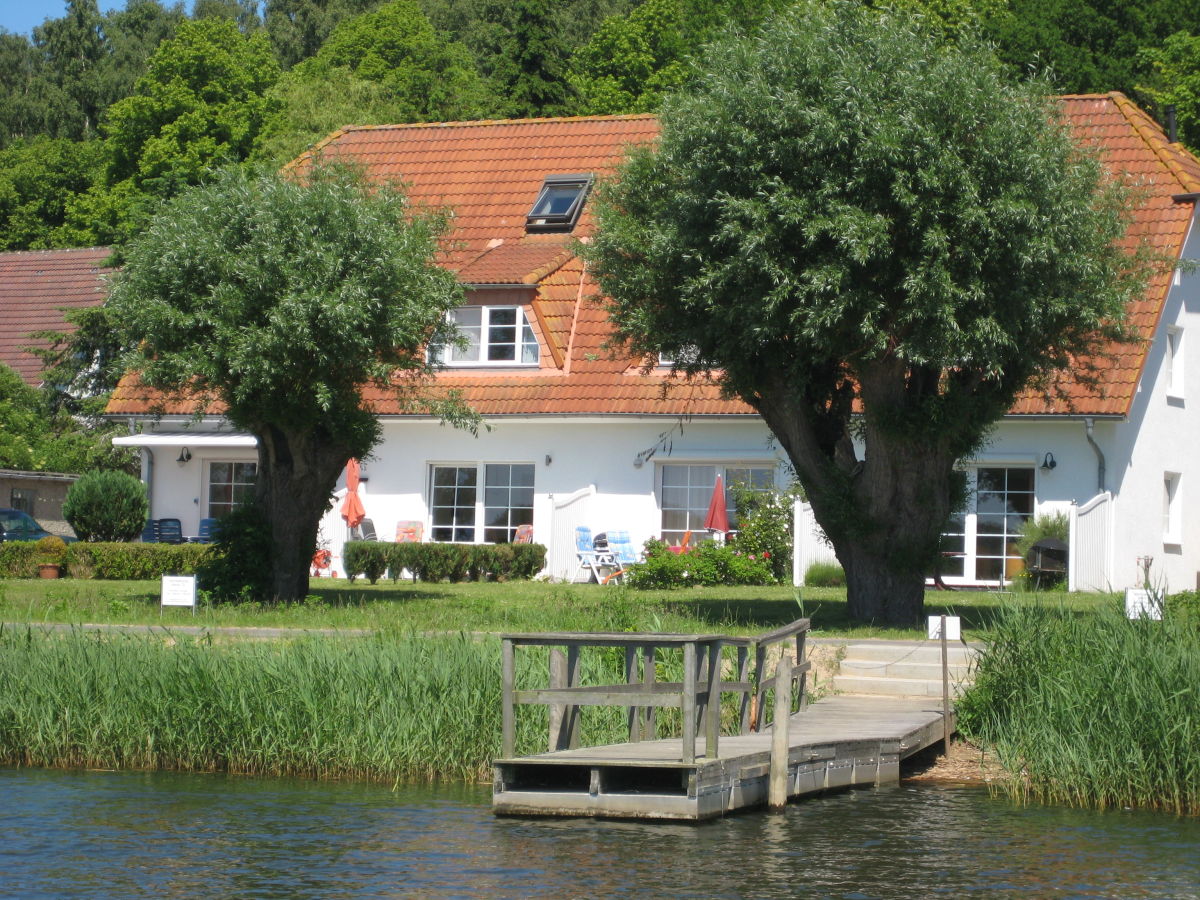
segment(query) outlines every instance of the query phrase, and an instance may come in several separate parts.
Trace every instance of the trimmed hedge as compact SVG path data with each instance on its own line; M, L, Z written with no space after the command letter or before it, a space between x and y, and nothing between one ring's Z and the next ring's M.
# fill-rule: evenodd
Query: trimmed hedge
M76 542L66 546L63 563L70 577L115 580L139 580L156 579L164 573L195 574L199 565L211 551L209 545L193 544L118 543L98 542L92 543ZM32 578L38 576L37 564L39 553L36 542L0 542L0 577Z
M536 544L395 543L359 541L346 543L343 552L346 575L352 580L362 574L374 585L386 572L396 582L406 569L415 580L430 582L448 581L456 583L468 580L482 581L490 578L499 581L531 578L544 568L547 550L544 545Z

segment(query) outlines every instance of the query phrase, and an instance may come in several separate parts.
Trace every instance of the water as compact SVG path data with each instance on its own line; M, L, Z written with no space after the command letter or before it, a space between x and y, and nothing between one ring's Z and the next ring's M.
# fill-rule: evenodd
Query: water
M256 898L285 900L411 897L538 897L833 898L1012 897L1039 898L1200 898L1200 821L1136 812L1099 813L1061 808L1016 807L981 790L920 785L854 791L807 799L778 816L750 813L699 826L607 821L494 819L485 788L403 788L214 776L0 770L0 898Z

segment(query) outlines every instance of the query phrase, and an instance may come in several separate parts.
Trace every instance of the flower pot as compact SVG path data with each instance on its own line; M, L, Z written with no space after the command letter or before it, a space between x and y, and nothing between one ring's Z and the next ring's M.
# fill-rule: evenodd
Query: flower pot
M60 565L52 563L43 563L38 565L39 577L46 579L55 579L60 577Z

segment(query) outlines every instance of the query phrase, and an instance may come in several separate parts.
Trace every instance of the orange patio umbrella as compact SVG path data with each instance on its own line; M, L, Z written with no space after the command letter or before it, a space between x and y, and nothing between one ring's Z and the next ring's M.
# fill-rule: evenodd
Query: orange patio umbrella
M357 459L351 458L346 465L346 482L347 492L341 507L341 514L350 529L357 527L363 520L365 516L365 510L358 492L360 481L360 466Z

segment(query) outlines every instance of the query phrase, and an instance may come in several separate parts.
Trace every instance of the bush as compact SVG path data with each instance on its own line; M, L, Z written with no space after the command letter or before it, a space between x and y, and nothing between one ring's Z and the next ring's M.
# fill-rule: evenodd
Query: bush
M737 511L737 533L730 544L744 554L760 557L765 553L776 581L790 580L792 564L794 507L799 488L793 487L781 492L776 490L763 491L751 490L740 484L732 484L731 489Z
M370 541L355 541L346 543L343 549L343 561L347 577L352 583L359 574L364 574L373 586L389 567L388 552L389 544Z
M805 571L804 582L805 586L820 587L844 587L846 583L845 573L842 567L833 563L824 563L818 562L810 565Z
M36 546L34 542L24 541L0 542L0 577L16 577L23 578L34 577L38 576Z
M685 553L675 554L661 541L651 540L645 544L645 560L628 568L627 578L630 586L643 589L681 587L695 585L765 585L777 583L771 567L769 554L746 553L733 546L723 546L710 541L702 543Z
M61 565L65 555L67 545L62 538L53 535L49 535L39 539L35 543L36 560L38 564Z
M470 579L480 581L490 578L500 581L530 578L544 567L547 549L542 545L532 544L395 543L361 541L347 543L342 553L347 577L352 580L362 573L374 584L387 571L395 582L406 569L415 580L430 582L448 580L455 583Z
M84 475L68 489L63 506L63 514L81 541L98 542L131 541L139 535L145 526L149 508L145 486L140 480L126 473L114 471L93 471Z
M219 519L215 542L207 546L212 548L198 572L200 583L214 602L223 602L266 599L270 593L273 575L270 526L262 512L255 505L246 505Z
M68 546L64 561L71 577L113 580L140 580L157 579L163 574L196 574L209 554L211 545L192 544L94 543L76 543Z

